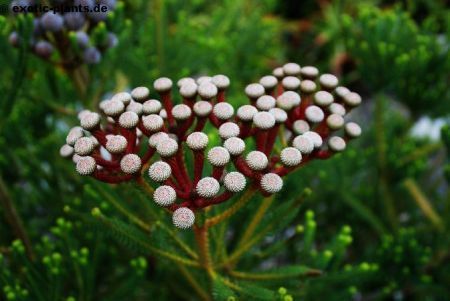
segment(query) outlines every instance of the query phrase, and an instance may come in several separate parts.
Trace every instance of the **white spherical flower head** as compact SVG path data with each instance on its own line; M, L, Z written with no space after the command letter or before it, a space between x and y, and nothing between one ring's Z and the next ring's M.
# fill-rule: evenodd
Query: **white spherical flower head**
M309 131L305 133L302 135L308 138L312 141L315 148L319 148L322 146L323 142L323 141L320 135L317 133L313 131Z
M69 132L66 138L66 143L71 146L73 146L78 139L84 136L84 133L82 128L80 127L73 127Z
M225 120L229 119L233 116L234 112L234 109L232 105L228 103L224 102L220 102L222 103L217 103L214 107L213 112L216 117L221 120Z
M195 114L200 117L205 117L209 115L211 113L212 109L212 105L210 102L206 101L198 101L194 104L193 109Z
M138 172L141 168L142 164L141 158L138 155L134 154L128 154L124 156L123 156L120 162L120 167L123 172L127 174L134 174Z
M319 91L314 94L314 102L319 106L323 107L328 106L332 103L333 103L334 99L331 93L324 91Z
M83 114L82 119L81 117L80 123L81 127L86 130L92 130L98 127L100 124L101 117L100 116L98 113L90 112Z
M172 113L175 119L178 120L186 120L191 116L192 112L192 111L189 106L188 106L184 104L177 104L179 105L175 105L172 109Z
M283 71L285 75L290 76L295 76L299 75L301 71L301 67L299 64L290 62L290 63L285 64L283 67Z
M168 134L164 132L157 132L149 137L148 143L150 147L155 148L156 148L157 144L162 141L169 138Z
M291 167L296 166L301 163L302 157L301 153L297 148L293 147L285 147L281 152L280 156L282 163L286 166Z
M319 78L319 82L321 86L327 89L334 89L338 84L338 78L335 76L331 74L322 74Z
M292 144L296 148L303 154L310 154L314 149L314 145L313 141L309 138L303 135L300 135L295 137Z
M268 165L268 159L266 155L262 152L258 151L251 151L251 152L247 154L246 159L245 159L247 163L252 170L264 170Z
M267 75L267 76L262 77L259 82L265 89L271 89L275 88L278 83L278 81L276 77L271 75Z
M254 83L247 85L245 89L245 93L249 98L256 99L261 96L264 95L265 91L264 87L260 84Z
M129 93L125 92L121 92L116 94L111 98L111 100L115 100L120 101L126 105L130 103L131 99L131 95Z
M236 123L232 122L226 122L219 127L219 134L222 139L227 139L231 137L237 137L240 133L240 129L238 125Z
M316 83L314 81L308 80L303 80L302 82L301 80L300 88L301 92L308 94L310 94L316 91L317 87Z
M167 113L165 109L161 109L160 113L159 111L159 116L163 118L163 119L167 119Z
M224 166L229 163L230 159L230 155L227 149L223 147L217 146L209 150L207 157L207 158L211 165L212 165L216 167L220 167Z
M72 160L76 165L80 159L83 158L83 157L77 154L75 154L72 156Z
M271 128L275 125L275 118L271 113L267 112L259 112L255 114L253 118L253 124L258 128L263 130L267 130Z
M361 96L358 94L354 92L349 92L351 93L347 93L344 97L344 103L352 107L358 106L361 102Z
M287 113L282 109L278 108L273 108L269 110L269 113L273 115L275 119L276 123L282 123L286 121L288 117Z
M195 216L194 212L190 209L185 207L182 207L175 210L172 217L173 224L178 228L182 229L186 229L191 228L195 221Z
M170 91L173 85L172 80L166 77L161 77L154 81L153 85L155 90L160 93L162 93Z
M143 116L142 119L142 123L145 129L146 129L151 132L155 132L160 130L163 126L164 125L164 121L162 117L158 115L154 114L149 114L151 115Z
M345 130L346 134L350 137L355 138L360 136L362 132L361 128L358 124L353 122L350 122L345 124Z
M272 73L274 77L275 76L278 79L280 79L284 77L285 75L282 67L277 67L279 68L275 68Z
M310 126L309 126L308 122L307 122L303 120L296 120L293 124L293 129L296 134L303 134L308 131L310 130Z
M333 114L337 114L343 116L346 114L346 110L344 106L340 104L336 103L332 103L328 108L329 112Z
M282 84L285 89L288 90L297 90L300 86L300 81L297 77L291 76L287 76L282 80Z
M211 177L205 177L198 181L197 185L196 186L196 191L199 196L205 198L211 198L217 195L220 189L220 185L218 181L215 178Z
M109 100L104 106L104 113L109 116L114 117L119 115L124 111L125 107L124 103L122 101L116 100Z
M263 190L268 193L272 194L278 192L282 189L283 185L283 181L281 177L278 175L274 173L270 173L263 175L260 181L260 185Z
M144 102L143 105L142 109L144 114L155 114L159 113L162 108L162 105L159 100L151 99Z
M150 90L146 87L142 86L134 88L131 92L131 97L137 102L143 103L144 102L148 99L150 94Z
M299 104L300 104L301 100L300 95L297 93L293 91L286 91L278 97L276 101L279 108L286 110L290 110Z
M189 98L194 98L192 97L196 96L198 87L196 83L194 82L188 82L190 83L185 83L180 87L179 92L182 97Z
M212 77L208 76L201 76L196 80L198 81L196 81L198 85L204 84L207 83L211 83L212 79Z
M244 105L240 107L239 107L237 111L237 117L242 121L248 122L253 120L254 115L259 111L253 106L251 105Z
M153 196L154 202L163 207L171 205L175 202L177 197L176 192L172 187L167 185L163 185L155 189Z
M72 157L74 153L74 148L71 146L67 144L66 144L61 147L59 152L62 157L67 158Z
M202 99L204 99L208 100L216 96L218 92L218 90L216 86L210 82L206 82L201 84L198 86L198 93Z
M83 117L84 116L89 113L91 113L91 111L86 109L81 111L77 114L77 116L80 121Z
M245 150L245 142L240 138L236 137L232 137L224 141L223 145L228 151L232 156L238 156L242 154Z
M192 78L188 77L184 77L184 78L179 79L177 83L177 85L180 89L183 85L188 84L196 84L196 81Z
M201 132L192 132L187 138L186 142L189 148L193 150L202 150L206 148L208 144L208 137L205 133Z
M90 154L94 149L95 147L93 140L89 137L80 137L76 142L74 146L74 150L77 154L82 156Z
M335 88L335 93L339 98L343 99L345 96L347 94L351 92L348 88L341 86Z
M318 76L319 72L319 71L316 67L312 66L305 66L301 68L301 75L303 78L314 79Z
M174 155L178 150L179 145L177 141L171 138L168 138L161 141L156 145L156 149L159 155L163 157L170 157Z
M340 152L346 149L346 144L345 140L340 137L336 136L332 136L328 141L328 145L331 150L335 152Z
M95 171L97 166L94 158L89 156L84 156L86 157L78 157L76 161L76 171L81 175L91 175Z
M329 128L333 130L337 130L341 128L344 124L344 118L340 115L336 114L332 114L328 116L326 121Z
M317 123L321 122L324 118L325 116L323 111L320 107L313 105L308 107L307 107L305 111L305 116L308 121L313 123Z
M229 87L230 83L230 81L228 77L224 75L221 74L213 76L211 80L213 84L217 86L218 89L223 90Z
M124 128L128 129L132 129L136 127L139 121L139 117L136 113L131 111L127 111L127 112L122 113L119 118L119 125Z
M269 95L264 95L260 97L259 97L256 102L256 107L260 110L264 111L268 111L276 106L276 102L275 98Z
M246 179L244 175L242 173L238 172L230 172L225 175L224 180L224 185L227 190L231 192L236 193L243 191L246 185Z
M92 141L94 145L94 148L99 146L100 144L99 142L95 136L89 136L89 137Z
M101 101L98 106L102 111L104 111L106 106L107 106L109 101L110 101L109 99L105 99Z
M163 161L157 161L151 165L148 171L149 176L153 181L158 182L162 182L166 180L170 177L172 172L171 168L169 164Z
M107 151L113 154L118 154L124 152L127 146L127 142L126 138L120 135L112 135L109 137L107 137L107 141L105 147Z
M126 111L128 111L133 112L139 115L141 115L143 112L143 104L140 103L135 101L131 101L129 105L127 106Z

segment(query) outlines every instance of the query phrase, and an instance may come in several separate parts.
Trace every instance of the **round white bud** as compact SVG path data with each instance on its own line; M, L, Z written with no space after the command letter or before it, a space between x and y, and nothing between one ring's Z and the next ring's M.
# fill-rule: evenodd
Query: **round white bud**
M340 137L336 136L332 136L328 141L328 145L331 150L335 152L340 152L346 149L346 144L345 140Z
M351 92L348 88L341 86L337 87L336 87L334 91L335 91L335 93L339 98L343 99L345 96L347 94Z
M213 112L216 117L221 120L225 120L229 119L233 116L234 112L234 109L232 105L228 103L224 102L222 102L214 105L214 107Z
M302 134L310 130L310 126L309 126L308 122L307 122L303 120L296 120L293 124L293 129L296 134Z
M154 114L149 114L151 115L143 116L142 119L142 124L144 127L146 129L151 132L155 132L160 130L163 126L164 125L164 121L162 117L158 115Z
M277 67L279 68L275 68L272 73L277 79L280 79L284 77L284 72L282 67Z
M312 141L315 148L318 148L322 146L323 141L320 135L317 133L313 131L309 131L305 133L302 135L308 138Z
M86 109L81 111L77 114L77 118L81 121L82 118L88 114L92 112L91 111Z
M171 205L175 202L177 197L176 192L172 187L167 185L163 185L156 188L153 194L153 195L154 202L163 207Z
M314 101L317 105L322 107L329 106L334 100L332 94L328 92L324 91L319 91L314 94Z
M127 92L121 92L116 94L111 97L111 100L115 100L120 101L126 105L130 103L131 99L131 95Z
M237 116L240 120L245 121L252 121L254 116L258 111L254 106L250 105L244 105L240 107L239 107L237 111Z
M312 66L306 66L301 68L301 76L304 78L308 78L313 79L317 77L319 73L319 71L316 67Z
M96 128L99 126L101 118L99 114L97 113L91 112L87 112L83 114L81 120L80 119L80 124L83 129L88 130L88 131Z
M158 182L162 182L166 180L170 177L172 172L171 168L169 164L163 161L157 161L151 165L148 171L149 176L153 181Z
M314 145L313 141L309 138L303 135L300 135L295 137L292 144L296 148L303 154L310 154L314 149Z
M111 100L107 102L104 107L104 112L106 115L114 117L119 115L124 111L125 107L124 103L120 101L116 100Z
M246 179L244 175L242 173L238 172L230 172L225 175L224 180L224 185L227 190L231 192L236 193L243 191L246 185Z
M191 209L184 207L182 207L175 210L172 217L173 224L178 228L182 229L186 229L191 228L195 221L195 215Z
M236 156L240 155L244 152L245 148L245 142L240 138L236 137L232 137L224 141L223 145L228 151L232 156Z
M96 169L97 165L95 160L94 158L89 156L84 156L86 157L78 157L76 160L76 171L81 175L89 175L93 173Z
M303 80L300 85L300 89L303 93L310 94L316 91L317 86L315 82L310 80Z
M198 85L199 85L207 83L211 83L212 77L208 76L201 76L196 80L198 81L196 81Z
M287 76L282 80L282 84L285 89L288 90L297 90L300 86L300 81L297 77L291 76Z
M265 89L271 89L275 88L278 83L278 81L276 77L271 75L267 75L267 76L262 77L259 82Z
M313 123L317 123L321 122L324 118L325 116L323 111L320 107L313 105L308 107L307 107L305 111L305 116L308 121Z
M183 85L188 84L196 84L196 81L192 78L188 77L184 77L184 78L179 79L177 83L177 85L180 89Z
M154 114L159 113L162 108L162 105L159 100L151 99L144 102L143 105L142 109L144 114Z
M297 93L293 91L286 91L277 98L277 106L282 109L286 110L290 110L294 107L300 104L301 100L300 95Z
M128 105L126 109L127 111L136 113L137 115L141 115L143 112L143 104L140 103L135 101L131 101L129 105Z
M332 114L328 116L326 120L327 124L330 129L335 130L340 129L344 124L344 118L340 115L336 114Z
M120 135L112 135L108 137L107 136L107 141L105 147L107 151L113 154L118 154L124 152L128 144L126 138Z
M336 103L332 103L328 108L329 112L333 114L337 114L343 116L346 114L346 111L344 106L340 104Z
M285 75L290 76L295 76L300 74L301 70L301 68L299 64L293 63L288 63L283 66L283 71Z
M188 119L191 115L192 113L192 109L191 111L190 107L184 104L176 104L172 109L172 114L176 120L184 120Z
M288 117L287 113L282 109L278 108L273 108L269 110L269 113L273 115L275 119L276 123L282 123L286 121Z
M268 111L276 106L276 102L275 98L269 95L264 95L260 97L259 97L256 102L256 107L260 110L264 111Z
M232 122L225 122L227 123L223 123L219 128L219 136L223 139L227 139L231 137L235 137L239 135L240 133L240 129L238 125L236 123Z
M206 101L198 101L194 104L193 109L195 114L200 117L205 117L209 115L211 113L212 109L212 105L210 102Z
M149 97L150 93L150 90L146 87L142 86L134 88L131 92L131 97L137 102L142 103L146 101Z
M264 87L260 84L254 83L247 85L245 89L245 93L249 98L256 99L261 96L264 95L265 91Z
M194 82L190 83L189 81L189 83L185 83L180 87L179 92L182 97L189 98L193 98L195 95L196 97L198 87L196 83Z
M186 142L189 148L193 150L202 150L206 148L208 144L208 137L205 133L201 132L192 132L187 138Z
M204 99L208 100L216 96L218 92L218 91L217 87L213 84L209 82L205 82L207 83L201 83L198 87L198 93L202 99Z
M253 123L256 127L260 129L265 130L272 128L275 124L275 118L271 113L267 112L259 112L255 114L253 118Z
M301 163L302 157L301 153L297 148L293 147L287 147L282 150L280 154L280 158L283 164L290 167L295 166L296 166Z
M74 149L75 153L82 156L90 154L94 149L95 147L93 140L89 137L80 137L76 142L74 146Z
M212 83L217 86L218 89L223 90L229 87L230 83L230 81L228 77L224 75L219 74L212 77Z
M268 193L274 193L278 192L282 189L283 185L283 181L281 177L278 175L274 173L270 173L263 175L260 181L260 185L263 190Z
M177 141L171 138L166 138L168 139L164 139L161 141L156 145L156 149L159 155L163 157L170 157L174 155L178 150L179 145Z
M167 113L165 109L161 109L159 113L159 116L163 118L163 119L167 119Z
M346 104L352 107L358 106L361 102L361 96L358 94L354 92L350 92L350 93L345 94L344 99L345 104Z
M217 146L212 148L211 148L208 153L207 158L208 160L213 166L220 167L224 166L229 163L230 159L230 155L227 149L223 147Z
M161 93L170 91L173 85L172 80L166 77L161 77L154 81L153 86L156 91Z
M59 152L62 157L67 158L72 157L74 153L74 148L71 146L67 144L66 144L61 147Z
M360 126L357 123L353 122L349 122L345 124L345 130L346 134L350 137L355 138L361 135L362 131Z
M132 129L136 127L139 121L139 117L136 113L131 111L127 111L127 112L122 113L119 118L119 125L124 128L128 129Z
M169 137L167 133L163 132L157 132L149 137L148 143L150 147L155 148L159 143L160 142L164 140L169 139Z
M247 154L246 159L245 159L247 163L252 170L264 170L268 165L268 159L266 155L262 152L258 151L252 151Z
M73 127L69 132L66 138L66 143L71 146L73 146L78 139L84 136L84 133L82 128L80 127Z
M319 78L319 82L321 86L327 89L331 89L335 88L338 84L338 80L337 77L331 74L322 74Z
M199 180L196 186L196 191L199 196L205 198L211 198L217 195L220 189L220 185L218 181L215 178L211 177L206 177Z
M120 162L120 167L123 172L127 174L132 174L136 173L141 169L142 163L141 159L138 155L134 154L125 154L127 155L123 156Z

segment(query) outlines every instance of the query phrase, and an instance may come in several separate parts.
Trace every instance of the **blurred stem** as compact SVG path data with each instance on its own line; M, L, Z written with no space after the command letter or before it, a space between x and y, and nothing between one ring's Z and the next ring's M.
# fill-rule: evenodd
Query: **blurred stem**
M189 255L194 259L198 259L198 256L196 252L191 249L188 245L184 243L184 241L179 238L174 231L173 231L164 224L164 223L157 221L156 224L156 226L160 228L166 232L179 246L182 249Z
M266 281L283 279L294 278L300 276L296 273L297 274L281 273L266 273L262 272L258 273L253 273L234 271L230 271L230 275L236 278L255 281ZM322 274L322 271L317 269L309 269L305 270L304 276L318 276Z
M205 301L209 301L211 300L207 292L203 289L201 285L195 278L190 271L183 266L178 264L179 265L177 265L181 273L186 279L193 288L200 298Z
M383 202L388 220L393 230L396 230L398 226L396 215L396 210L394 204L394 200L389 190L389 177L387 167L387 146L384 120L386 111L385 96L377 96L375 103L375 136L377 155L377 164L379 175L379 194Z
M404 185L406 189L407 189L411 196L424 214L430 221L438 230L443 231L444 229L444 225L442 219L434 209L431 203L422 191L415 180L411 178L409 178L404 181Z
M207 272L211 279L215 279L215 273L213 268L213 264L210 251L209 242L209 233L208 228L206 224L202 226L194 225L194 232L198 247L200 255L200 263Z
M143 190L147 193L149 197L152 197L154 192L154 189L146 182L142 176L143 175L141 175L136 178L137 185L138 184L141 188L142 186Z
M87 80L86 82L83 76L80 68L76 68L78 69L72 69L67 71L68 75L71 80L78 95L82 102L86 107L86 102L85 98L87 89Z
M427 155L433 152L438 150L443 147L443 145L440 141L436 143L428 144L415 150L415 151L404 157L399 160L399 165L402 166L414 161Z
M24 227L21 219L14 206L14 204L10 196L2 177L0 175L0 203L4 211L6 219L10 225L13 229L18 238L23 242L28 256L32 260L35 258L31 242L27 233Z

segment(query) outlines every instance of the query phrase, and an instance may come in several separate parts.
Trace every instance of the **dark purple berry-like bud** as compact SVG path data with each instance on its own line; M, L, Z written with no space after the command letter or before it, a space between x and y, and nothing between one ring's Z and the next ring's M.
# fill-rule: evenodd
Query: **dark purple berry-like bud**
M40 23L43 29L46 30L53 32L56 32L61 30L63 26L64 22L63 17L59 14L51 12L46 12L41 18Z
M11 32L11 34L9 36L8 40L11 45L15 47L18 47L20 43L20 38L17 32L13 31L15 32Z
M49 42L45 41L41 41L37 42L34 48L35 53L39 56L45 59L49 58L51 55L53 51L53 47Z
M76 38L78 45L82 48L87 48L89 45L89 37L86 32L82 31L78 31L77 33L76 31Z
M105 5L99 5L100 11L92 11L87 13L89 18L95 22L98 22L106 20L109 8Z
M96 47L90 47L86 49L83 54L83 58L86 64L96 64L100 62L101 58L101 54Z
M110 48L116 47L118 43L118 39L117 37L114 33L110 32L109 32L107 36L107 47Z
M105 5L111 10L115 8L117 4L117 1L115 0L100 0L99 3Z
M85 18L83 14L79 12L69 12L64 15L64 21L67 28L71 30L77 30L83 27L83 26L85 22Z

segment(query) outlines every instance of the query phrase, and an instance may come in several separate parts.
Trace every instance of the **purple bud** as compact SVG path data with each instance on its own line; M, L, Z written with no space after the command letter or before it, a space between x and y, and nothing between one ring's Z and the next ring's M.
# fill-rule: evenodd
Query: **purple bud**
M94 22L98 22L106 20L109 8L105 5L99 5L99 7L100 11L91 11L87 13L90 19L94 21Z
M101 58L101 54L96 47L89 47L84 51L83 56L85 63L90 64L96 64L100 62Z
M114 33L110 32L109 32L107 36L107 47L110 48L116 47L118 43L118 39L117 37Z
M40 23L43 29L46 30L53 32L56 32L62 29L64 22L63 17L59 14L55 14L52 12L46 12L42 17L40 21Z
M18 47L20 44L20 38L17 32L13 31L15 32L11 32L11 34L10 34L8 39L10 44L14 47Z
M41 57L45 59L49 58L51 55L53 51L53 47L49 42L45 41L41 41L37 42L34 48L36 54Z
M73 30L77 30L83 27L83 26L85 22L85 18L83 14L79 12L69 12L64 15L64 20L66 25L68 29Z
M85 33L87 32L81 31L77 31L76 33L76 37L78 45L83 49L88 47L89 45L89 36Z

